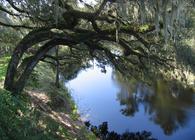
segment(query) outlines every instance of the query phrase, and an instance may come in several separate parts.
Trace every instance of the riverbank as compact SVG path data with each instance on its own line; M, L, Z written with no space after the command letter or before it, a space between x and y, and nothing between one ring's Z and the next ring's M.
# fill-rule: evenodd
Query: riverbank
M50 66L44 63L39 63L33 72L31 76L23 93L17 96L13 96L7 91L2 88L3 86L4 77L9 59L11 57L2 57L0 59L1 63L0 68L0 97L1 101L0 106L0 138L3 140L8 140L10 139L19 140L23 139L34 140L92 140L97 138L90 132L89 132L79 118L75 104L72 99L69 92L65 87L61 86L61 88L56 88L54 82L55 74Z

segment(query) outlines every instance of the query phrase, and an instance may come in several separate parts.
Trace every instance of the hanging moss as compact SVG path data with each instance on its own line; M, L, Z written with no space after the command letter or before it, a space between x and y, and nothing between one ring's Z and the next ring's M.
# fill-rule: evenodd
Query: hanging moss
M170 39L174 39L175 42L177 38L177 37L181 31L181 26L185 27L185 21L186 11L184 10L187 4L188 3L182 0L171 0L173 1L165 0L149 0L151 1L138 0L136 3L135 1L127 2L117 1L118 5L118 13L122 18L127 19L127 15L129 17L134 17L130 19L128 19L130 23L133 20L141 21L139 22L142 24L146 22L151 21L155 24L155 28L157 33L157 35L161 32L164 38L164 41L166 45ZM134 11L134 6L138 6L135 8L138 9L138 16L132 16L133 13L129 13L128 11ZM160 28L160 22L162 22L163 26L163 30L161 31ZM138 31L142 32L142 28ZM130 5L135 5L133 6L128 6Z

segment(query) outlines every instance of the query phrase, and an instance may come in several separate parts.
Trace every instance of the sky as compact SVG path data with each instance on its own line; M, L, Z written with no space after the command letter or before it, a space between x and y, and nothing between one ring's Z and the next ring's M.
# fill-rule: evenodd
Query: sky
M91 4L95 4L97 2L94 0L82 0L85 2L90 5ZM79 6L82 7L84 7L82 3L79 2Z
M88 3L94 3L96 1L94 0L82 0Z

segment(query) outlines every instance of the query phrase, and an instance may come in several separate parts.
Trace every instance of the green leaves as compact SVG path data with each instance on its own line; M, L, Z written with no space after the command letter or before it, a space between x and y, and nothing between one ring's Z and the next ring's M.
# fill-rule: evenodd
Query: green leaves
M0 81L4 80L7 68L8 61L10 60L10 57L4 57L0 58Z
M21 138L20 128L22 125L21 120L23 117L19 115L23 114L22 112L25 112L25 109L22 104L24 103L18 101L18 98L13 96L7 91L0 89L0 124L0 138L4 139L2 140L10 139L15 138L13 139ZM21 114L19 112L20 109Z

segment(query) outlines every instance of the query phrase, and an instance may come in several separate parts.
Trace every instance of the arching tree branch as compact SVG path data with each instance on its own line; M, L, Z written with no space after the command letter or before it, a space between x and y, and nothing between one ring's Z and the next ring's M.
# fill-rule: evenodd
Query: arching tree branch
M17 28L21 28L30 29L34 29L36 27L33 27L25 25L14 25L8 24L1 22L0 23L1 27L2 26L14 28L16 29Z

